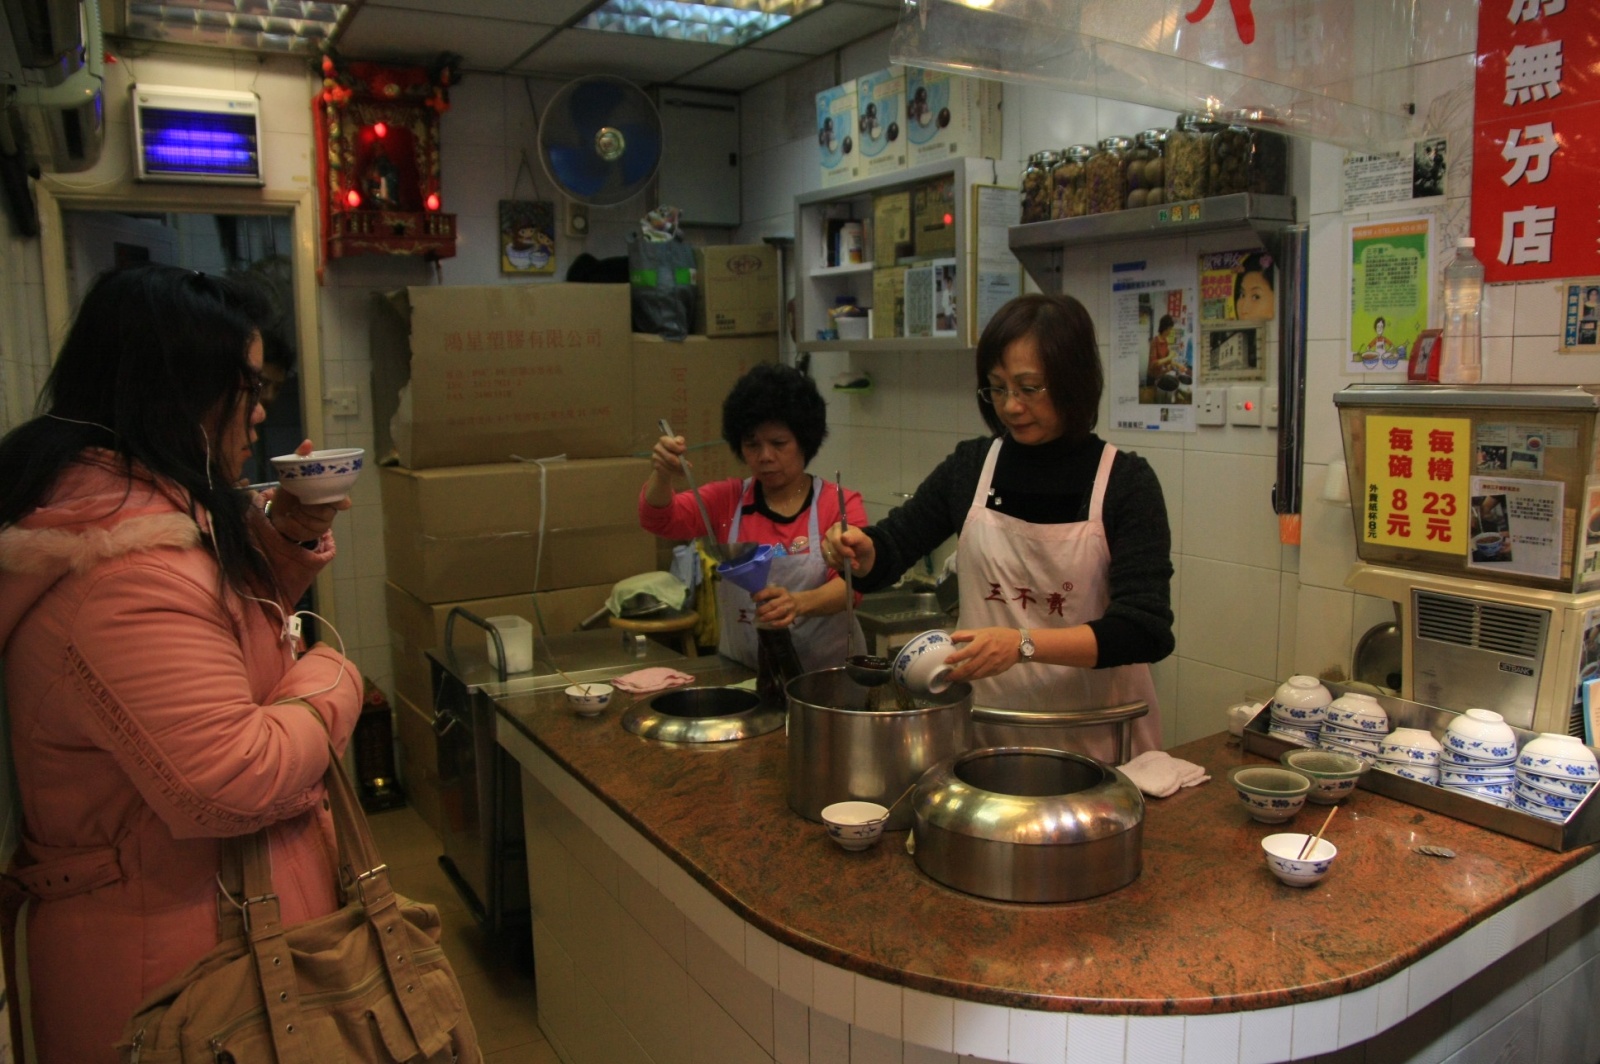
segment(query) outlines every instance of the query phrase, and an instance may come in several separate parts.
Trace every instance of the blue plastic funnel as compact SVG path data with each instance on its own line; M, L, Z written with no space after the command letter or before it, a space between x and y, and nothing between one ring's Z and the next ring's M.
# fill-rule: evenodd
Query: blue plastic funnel
M716 572L723 578L752 594L763 590L767 585L774 549L771 545L763 545L745 559L737 563L723 563L716 566Z

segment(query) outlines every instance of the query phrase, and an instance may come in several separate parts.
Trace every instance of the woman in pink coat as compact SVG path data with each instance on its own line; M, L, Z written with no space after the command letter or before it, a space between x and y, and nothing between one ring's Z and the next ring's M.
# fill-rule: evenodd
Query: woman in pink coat
M361 709L362 682L352 663L323 644L306 651L289 632L290 611L335 550L329 528L336 511L349 506L301 506L286 492L264 501L235 487L264 411L258 403L262 345L245 292L228 282L177 268L144 266L104 275L88 294L45 387L41 415L0 439L0 637L22 829L11 873L28 892L13 960L25 976L32 1032L41 1064L92 1064L117 1060L115 1044L140 1001L217 945L221 840L268 828L274 885L285 924L293 924L338 909L333 830L321 782L332 744L342 751Z

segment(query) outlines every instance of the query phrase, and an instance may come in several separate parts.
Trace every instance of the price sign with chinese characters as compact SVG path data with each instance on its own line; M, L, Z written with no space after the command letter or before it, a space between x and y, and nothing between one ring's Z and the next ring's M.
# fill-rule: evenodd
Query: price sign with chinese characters
M1365 542L1410 549L1465 555L1468 541L1471 426L1470 419L1414 417L1368 416L1367 421L1367 462L1362 536Z
M1600 213L1594 194L1594 174L1600 167L1600 5L1590 0L1480 0L1475 93L1472 228L1488 282L1511 282L1594 274L1600 264Z

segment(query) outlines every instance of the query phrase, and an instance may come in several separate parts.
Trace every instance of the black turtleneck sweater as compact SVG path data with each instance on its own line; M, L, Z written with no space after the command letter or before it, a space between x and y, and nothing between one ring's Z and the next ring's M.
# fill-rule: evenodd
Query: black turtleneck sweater
M1109 580L1110 603L1103 617L1090 622L1098 643L1097 668L1160 661L1174 649L1170 587L1172 573L1170 532L1160 482L1146 461L1131 452L1119 451L1113 463L1102 512L1110 553ZM865 592L888 587L916 562L962 528L978 484L991 439L966 440L925 479L912 498L867 531L877 548L873 572L856 580L856 589ZM1006 438L999 456L987 505L992 510L1029 523L1058 524L1086 521L1104 441L1093 435L1080 439L1025 446Z

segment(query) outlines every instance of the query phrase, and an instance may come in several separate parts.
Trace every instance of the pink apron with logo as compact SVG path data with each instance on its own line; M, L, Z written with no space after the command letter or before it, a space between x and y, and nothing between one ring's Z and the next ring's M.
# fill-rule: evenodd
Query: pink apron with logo
M1088 519L1082 523L1034 524L988 509L987 502L1002 440L992 444L959 538L957 563L960 594L960 627L967 629L1000 626L1041 630L1073 627L1102 617L1109 604L1109 552L1101 511L1116 449L1107 443L1096 475ZM1003 674L973 682L974 706L1055 713L1104 708L1141 700L1149 702L1149 714L1134 721L1130 757L1162 746L1155 691L1148 665L1136 664L1106 669L1089 669L1038 663L1020 663ZM1115 759L1116 724L1046 731L1052 747L1082 753L1111 764Z

